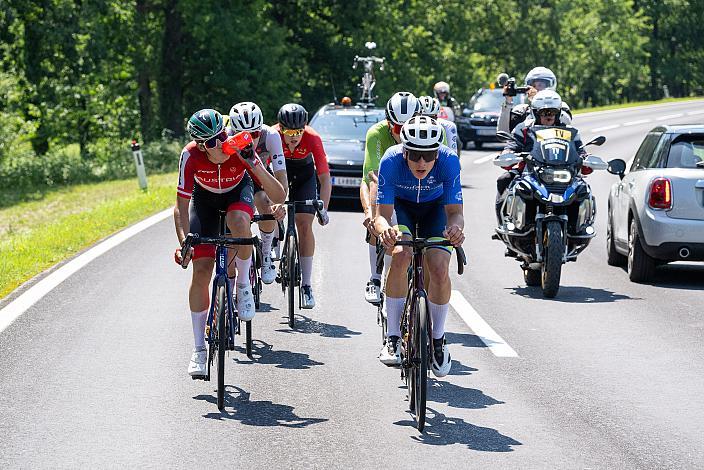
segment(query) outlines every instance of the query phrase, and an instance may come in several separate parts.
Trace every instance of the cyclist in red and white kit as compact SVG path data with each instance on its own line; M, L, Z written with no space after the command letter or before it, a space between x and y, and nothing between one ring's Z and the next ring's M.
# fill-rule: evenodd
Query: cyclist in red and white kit
M285 200L286 193L280 183L268 172L252 150L246 153L234 150L225 152L224 148L228 138L222 115L213 109L204 109L194 114L188 121L187 130L193 140L185 146L181 153L179 167L179 177L174 217L176 232L180 245L184 241L187 227L190 233L197 233L203 236L218 236L219 210L226 211L226 224L233 237L251 237L250 221L253 214L253 186L249 173L257 177L272 200L279 203ZM193 275L189 292L189 300L195 345L188 369L190 376L201 376L206 374L206 357L204 331L209 305L209 286L214 265L215 247L207 245L198 245L186 254L187 260L193 259ZM236 285L237 306L240 319L247 321L252 319L255 313L253 295L249 277L252 246L240 246L234 259L238 274ZM180 248L175 251L175 262L182 263Z
M324 226L330 221L327 211L331 193L331 181L327 159L320 136L311 127L307 126L308 114L304 107L297 104L291 103L282 106L278 113L278 123L272 127L281 134L289 184L289 201L299 201L317 199L317 179L320 183L320 197L325 207L320 213L319 223ZM315 243L312 227L315 209L309 206L304 206L296 209L296 225L299 238L300 260L302 280L301 287L303 294L302 308L314 308L315 302L311 286L312 268Z
M241 102L234 105L230 110L228 131L230 135L243 131L247 131L252 135L254 148L264 164L284 188L288 189L288 183L281 137L277 131L263 123L263 116L260 107L252 102ZM271 258L271 247L275 235L276 221L261 221L259 226L263 257L261 271L262 281L266 284L270 284L275 280L276 270ZM286 214L281 205L274 204L255 178L254 185L254 200L256 208L259 214L274 214L280 221Z

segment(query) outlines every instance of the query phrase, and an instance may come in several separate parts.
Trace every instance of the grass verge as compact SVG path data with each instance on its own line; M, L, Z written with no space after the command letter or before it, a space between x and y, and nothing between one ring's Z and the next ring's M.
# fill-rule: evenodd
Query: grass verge
M0 300L25 281L113 233L172 205L175 199L175 189L176 173L149 176L149 190L141 191L135 178L92 184L71 186L44 193L40 199L0 209Z
M660 104L672 102L679 102L697 100L704 98L702 97L685 97L683 98L670 98L658 100L618 104L578 109L573 111L573 114L579 114L584 113L626 108L649 105Z

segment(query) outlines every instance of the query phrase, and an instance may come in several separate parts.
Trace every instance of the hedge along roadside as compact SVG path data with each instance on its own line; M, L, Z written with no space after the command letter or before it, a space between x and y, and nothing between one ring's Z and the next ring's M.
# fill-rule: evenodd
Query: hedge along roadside
M149 177L149 191L141 191L135 178L65 188L45 195L40 201L28 202L0 210L0 300L31 278L109 235L174 204L177 173L170 173Z

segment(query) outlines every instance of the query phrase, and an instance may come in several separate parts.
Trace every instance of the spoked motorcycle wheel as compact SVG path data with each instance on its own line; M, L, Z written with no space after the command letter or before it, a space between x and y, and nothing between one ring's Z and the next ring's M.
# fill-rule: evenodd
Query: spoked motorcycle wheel
M548 298L555 298L559 289L564 249L565 250L562 233L562 225L557 221L549 221L546 225L543 238L544 250L544 257L542 267L542 283L543 295Z

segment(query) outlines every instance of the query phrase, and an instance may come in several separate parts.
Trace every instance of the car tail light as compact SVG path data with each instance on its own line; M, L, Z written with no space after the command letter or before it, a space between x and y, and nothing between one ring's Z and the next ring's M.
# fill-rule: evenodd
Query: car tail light
M657 178L651 182L649 198L648 202L650 207L656 209L672 209L672 198L671 183L669 179L665 178Z

